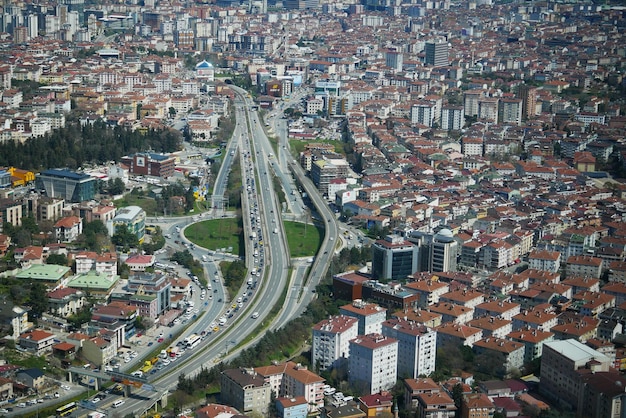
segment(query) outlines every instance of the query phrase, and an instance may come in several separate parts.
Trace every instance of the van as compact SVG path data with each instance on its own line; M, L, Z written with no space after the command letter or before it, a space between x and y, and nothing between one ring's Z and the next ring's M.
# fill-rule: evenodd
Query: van
M124 404L126 402L122 399L117 399L112 405L113 408L116 408Z

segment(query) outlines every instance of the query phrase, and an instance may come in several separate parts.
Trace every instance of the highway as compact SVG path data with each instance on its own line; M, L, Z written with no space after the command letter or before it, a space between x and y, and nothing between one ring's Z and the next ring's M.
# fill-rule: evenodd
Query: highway
M245 186L242 198L243 213L247 227L246 236L250 236L251 212L257 207L256 235L256 241L259 252L258 265L264 267L257 277L259 281L254 289L249 289L245 282L238 296L250 300L235 312L223 289L216 264L217 254L210 255L204 266L213 288L217 291L204 307L204 314L183 333L181 337L211 329L211 325L230 310L232 315L225 326L217 332L213 332L195 349L186 351L182 358L150 377L150 384L157 388L156 392L139 389L133 389L134 395L115 411L121 415L132 414L137 415L148 409L166 391L176 389L179 374L183 373L187 376L193 376L203 367L211 367L234 354L233 348L242 349L238 345L251 334L258 333L257 327L262 326L264 319L279 299L288 283L288 270L290 262L286 248L279 210L273 189L272 178L268 162L269 156L261 146L267 139L262 130L254 129L254 125L259 123L256 113L251 112L244 94L240 94L235 101L237 122L234 135L224 155L224 160L214 186L214 209L211 216L204 218L219 218L225 214L223 205L219 206L226 189L228 173L237 151L241 159L242 177L244 186L248 178L254 179L254 185L249 192ZM299 311L297 298L292 296L276 323L283 324ZM184 240L184 229L190 220L181 220L170 225L166 232L179 240ZM188 250L198 259L207 254L206 250L190 245ZM254 247L254 240L246 238L248 255ZM249 272L255 265L253 257L246 257ZM252 312L259 312L259 318L252 318ZM305 270L301 267L297 270L302 276ZM252 129L250 133L247 128L247 119ZM180 234L175 233L180 227Z
M211 211L193 217L148 217L147 222L159 225L167 237L166 244L173 252L188 249L197 260L207 259L203 264L211 287L205 299L200 299L200 288L195 284L193 295L194 306L198 311L194 323L180 324L173 328L161 327L165 333L181 333L179 338L168 344L174 345L192 333L206 333L200 346L187 351L177 360L148 376L150 385L132 389L133 394L114 411L121 416L131 414L137 416L152 408L163 395L175 389L180 375L193 376L203 367L209 368L236 355L238 351L254 343L265 329L278 329L301 314L316 295L313 291L325 274L339 241L339 230L335 216L302 169L289 154L286 121L279 119L284 125L277 132L279 136L279 158L275 155L257 112L251 110L252 102L245 91L233 86L238 95L235 100L237 123L233 136L224 152L222 165L215 180ZM242 173L242 214L244 218L248 272L257 267L260 275L252 277L258 283L250 288L245 282L235 299L241 297L241 304L229 299L217 264L224 259L234 259L230 255L214 253L190 244L184 237L184 230L200 220L232 216L225 208L228 175L237 153L240 157ZM284 236L282 209L278 204L273 186L273 175L278 178L286 195L294 197L289 207L293 216L301 219L306 212L299 191L295 186L294 175L308 195L326 229L326 234L319 253L312 264L307 260L296 260L292 266ZM270 324L266 319L268 314L282 296L287 291L281 310ZM97 405L100 410L108 408L119 396L109 395ZM143 360L140 356L122 368L126 373L135 370ZM228 319L225 325L214 332L214 327L221 317ZM159 255L159 262L170 263L166 253ZM185 270L178 266L179 275L184 276ZM259 253L257 257L250 256L256 249ZM258 312L258 318L253 318L252 312ZM250 334L258 337L249 340Z

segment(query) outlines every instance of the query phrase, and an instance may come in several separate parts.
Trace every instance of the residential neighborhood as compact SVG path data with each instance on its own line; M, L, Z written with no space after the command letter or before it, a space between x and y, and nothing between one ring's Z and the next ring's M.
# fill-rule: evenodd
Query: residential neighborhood
M128 390L177 367L171 363L220 330L254 293L256 279L243 280L246 301L213 294L206 256L193 260L194 245L176 223L176 235L160 229L174 218L190 230L204 215L225 209L209 196L221 164L241 151L227 150L239 111L254 112L274 148L267 159L299 167L334 214L340 230L323 279L306 290L328 305L294 352L270 363L229 366L225 358L206 360L206 368L220 367L214 395L170 407L162 416L394 417L621 417L626 397L626 229L626 10L622 2L458 0L387 2L269 0L181 2L153 0L119 2L64 0L53 2L2 1L0 19L0 332L0 415L20 416L20 409L87 391L88 406L101 402L100 381L72 381L72 373L120 373L131 366L138 370L114 381L123 402L131 402ZM307 215L298 221L318 226L323 222L292 168L297 187L290 193L275 185L272 191L283 204L275 222L300 217L290 212L298 197ZM185 332L205 311L219 303L229 310L201 333ZM231 262L245 258L226 248L200 248ZM241 202L219 215L241 217ZM68 402L58 416L70 415L77 409ZM253 236L242 224L241 243ZM213 284L227 275L216 267ZM246 95L252 106L237 102Z

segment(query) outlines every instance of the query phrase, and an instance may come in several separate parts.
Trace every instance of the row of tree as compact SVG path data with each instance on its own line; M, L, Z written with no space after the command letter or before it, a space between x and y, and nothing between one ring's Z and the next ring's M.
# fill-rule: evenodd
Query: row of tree
M123 156L138 152L149 150L156 152L172 152L181 149L182 137L178 131L170 129L148 130L145 134L140 131L121 127L111 127L100 121L82 126L79 121L68 122L66 127L55 130L44 136L30 139L23 143L8 141L0 144L0 166L13 166L30 170L40 170L57 167L66 167L72 169L77 169L87 164L101 164L110 161L118 162Z

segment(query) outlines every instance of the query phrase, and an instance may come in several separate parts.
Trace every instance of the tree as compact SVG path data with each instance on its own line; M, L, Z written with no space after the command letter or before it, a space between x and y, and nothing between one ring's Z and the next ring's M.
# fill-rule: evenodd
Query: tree
M125 190L125 186L123 181L118 177L119 178L109 179L108 182L107 186L109 194L114 195L119 195L123 194Z
M63 254L50 254L47 259L46 262L47 264L51 264L63 266L67 266L68 265L68 261L67 257Z
M47 311L48 304L47 289L43 283L35 282L36 283L31 283L29 296L29 300L28 304L31 309L28 315L33 319L40 318L43 313Z
M170 106L169 111L170 118L174 118L176 116L177 112L175 108Z
M112 243L117 246L133 248L138 246L138 237L133 233L128 228L126 224L121 224L116 226L115 232L111 239Z

